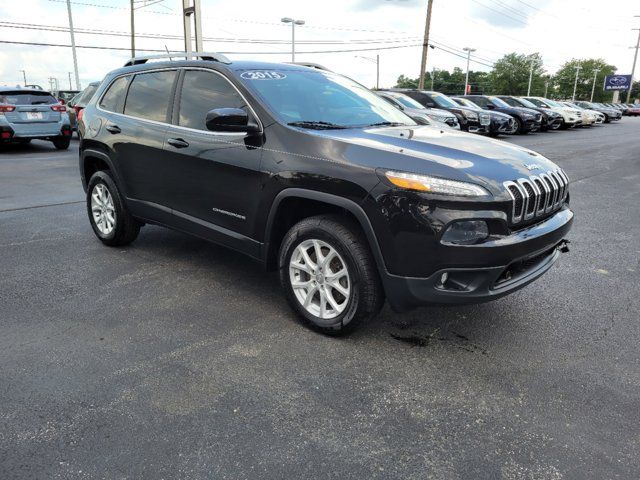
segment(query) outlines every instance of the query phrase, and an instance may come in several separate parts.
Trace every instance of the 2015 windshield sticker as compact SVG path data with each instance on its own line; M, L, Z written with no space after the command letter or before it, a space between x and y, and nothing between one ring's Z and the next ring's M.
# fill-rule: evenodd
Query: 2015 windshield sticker
M253 70L244 72L240 75L242 79L256 80L277 80L286 78L286 75L283 73L275 71L261 70Z

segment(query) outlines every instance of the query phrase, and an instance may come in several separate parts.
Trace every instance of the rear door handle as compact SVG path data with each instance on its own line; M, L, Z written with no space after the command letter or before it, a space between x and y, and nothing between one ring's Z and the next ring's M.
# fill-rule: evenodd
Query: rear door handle
M116 134L121 133L121 128L116 125L112 124L108 124L105 128L106 128L106 130L113 134Z
M166 142L176 148L185 148L189 146L189 143L184 140L180 138L169 138Z

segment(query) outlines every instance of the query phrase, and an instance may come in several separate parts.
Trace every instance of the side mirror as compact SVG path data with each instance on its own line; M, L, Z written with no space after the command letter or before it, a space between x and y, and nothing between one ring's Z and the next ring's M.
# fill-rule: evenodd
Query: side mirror
M486 106L487 109L492 110L496 108L495 105L494 105L490 103L489 102Z
M205 123L208 130L222 132L239 132L254 133L259 130L259 126L254 123L249 123L249 116L245 110L238 108L220 108L211 110L207 113Z

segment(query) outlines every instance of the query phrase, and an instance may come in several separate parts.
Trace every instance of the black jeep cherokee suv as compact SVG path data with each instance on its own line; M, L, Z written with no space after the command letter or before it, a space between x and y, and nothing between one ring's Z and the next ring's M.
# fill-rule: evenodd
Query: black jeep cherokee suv
M411 118L356 82L331 72L290 64L227 61L223 56L199 54L197 60L147 62L148 58L131 60L126 67L109 73L80 120L80 169L90 222L97 237L106 245L117 246L132 243L144 223L163 225L231 247L277 270L289 304L309 324L326 333L341 333L376 314L386 298L398 312L422 304L455 304L487 301L508 294L541 276L557 259L574 216L569 207L568 179L562 170L543 156L522 148L457 131L417 125Z
M542 115L538 111L522 107L514 107L508 104L496 96L474 95L466 95L461 97L468 99L483 109L507 114L512 116L516 122L516 128L515 133L520 134L524 134L540 130L542 118Z

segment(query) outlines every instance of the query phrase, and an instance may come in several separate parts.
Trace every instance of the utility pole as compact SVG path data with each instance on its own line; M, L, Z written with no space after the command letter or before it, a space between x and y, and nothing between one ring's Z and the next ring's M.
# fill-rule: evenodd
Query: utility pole
M601 70L599 69L594 69L594 76L593 80L592 89L590 100L590 102L594 102L593 101L594 94L596 81L597 77L597 73Z
M23 76L24 85L26 86L27 85L26 72L25 70L19 70L22 72Z
M134 4L134 0L130 0L130 19L131 41L131 58L135 58L135 16L134 12L135 10Z
M191 27L191 17L193 16L194 23L195 45L196 52L202 52L203 50L202 30L201 15L200 0L182 0L183 6L183 22L184 30L185 50L188 54L192 52Z
M549 80L546 80L545 83L545 89L544 98L547 98L548 88L549 84Z
M428 0L424 36L422 52L421 65L418 88L422 90L424 88L425 70L426 72L428 50L429 46L429 35L431 19L432 9L433 0Z
M379 64L380 66L379 54L377 54L375 60L374 58L357 55L358 56L355 57L364 59L371 62L376 63L376 89L379 89L379 71L380 73Z
M467 95L468 91L468 87L469 83L468 84L469 76L469 71L470 59L471 53L476 51L477 50L469 47L464 47L463 50L467 52L467 64L466 71L465 86L464 95Z
M631 90L633 86L633 78L635 70L637 59L638 54L638 50L640 47L640 29L632 29L634 30L638 30L638 38L637 43L635 47L635 51L632 69L631 74L631 83L627 92L627 94L626 103L630 103L630 100ZM639 18L639 15L634 16Z
M573 92L572 99L572 101L575 101L576 92L579 73L579 72L582 68L581 66L577 66L576 69L576 73Z
M69 88L71 90L73 89L72 84L71 76L71 72L68 72Z
M527 96L530 96L532 82L532 78L534 67L534 60L532 57L530 68L530 72L529 79L528 83Z
M69 18L70 34L71 39L73 62L74 66L76 89L81 91L81 86L79 78L76 49L73 23L71 7L71 1L67 0L68 20Z

